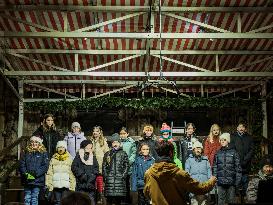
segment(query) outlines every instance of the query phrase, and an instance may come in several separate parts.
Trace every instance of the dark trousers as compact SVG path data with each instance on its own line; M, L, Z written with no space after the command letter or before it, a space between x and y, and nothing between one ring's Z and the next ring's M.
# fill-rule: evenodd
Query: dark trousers
M127 175L126 180L126 203L129 204L131 203L130 186L131 178L131 176L129 175Z
M76 187L76 191L82 192L86 193L89 197L91 200L93 205L94 204L95 205L96 204L95 197L95 190L89 190L77 189Z
M218 193L218 205L225 205L227 203L235 203L235 186L229 186L225 185L223 186L219 186L217 187Z
M143 189L139 189L141 190L138 190L138 205L150 205L150 200L145 197L143 191Z
M54 205L59 205L61 204L61 200L63 196L65 191L69 191L68 190L67 188L54 188L53 192L54 198L53 196L54 202L53 201Z
M125 199L125 197L115 196L107 196L106 199L106 205L112 205L116 204L114 205L119 205L123 203L124 203Z
M249 177L248 174L243 173L242 176L241 180L242 190L242 196L246 196L246 193L249 181Z

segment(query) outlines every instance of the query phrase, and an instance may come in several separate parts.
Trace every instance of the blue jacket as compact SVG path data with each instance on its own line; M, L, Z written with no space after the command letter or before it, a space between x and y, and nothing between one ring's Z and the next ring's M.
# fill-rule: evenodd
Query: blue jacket
M122 147L123 151L125 151L128 156L129 160L129 169L128 174L131 175L132 171L132 167L136 157L136 144L134 140L130 137L125 138L127 139L121 139Z
M28 152L20 159L19 166L19 170L22 177L22 181L24 185L28 185L43 186L45 185L45 173L47 172L49 164L49 161L47 152L41 152L35 151L37 152ZM36 179L31 181L26 179L25 174L28 173L32 174L35 178Z
M202 156L200 157L202 158L198 159L194 156L191 153L186 161L185 166L185 171L187 171L191 176L193 178L200 182L204 182L208 180L211 176L211 167L209 163L208 159L206 156Z
M139 189L144 189L144 175L146 171L147 170L148 170L155 161L155 159L154 158L150 156L145 160L144 156L141 155L137 157L133 165L132 180L132 191L136 191Z

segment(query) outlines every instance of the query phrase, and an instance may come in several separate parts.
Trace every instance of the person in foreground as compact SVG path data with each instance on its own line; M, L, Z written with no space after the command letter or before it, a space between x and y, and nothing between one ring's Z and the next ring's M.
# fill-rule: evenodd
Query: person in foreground
M212 190L216 182L216 177L212 176L208 181L201 183L191 178L189 174L185 171L177 167L173 161L174 153L174 148L173 144L167 141L162 141L157 144L156 150L159 157L153 165L146 171L144 179L145 183L144 191L144 195L149 198L150 198L153 205L182 205L186 204L186 197L185 193L190 192L198 195L207 193Z

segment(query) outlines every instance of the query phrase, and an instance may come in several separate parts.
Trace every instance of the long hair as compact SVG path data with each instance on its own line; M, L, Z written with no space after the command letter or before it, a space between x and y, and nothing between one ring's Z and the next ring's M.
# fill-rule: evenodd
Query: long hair
M210 132L208 136L209 138L218 139L221 134L221 129L219 125L217 124L213 124L210 129ZM214 128L218 128L219 130L219 135L218 136L214 136L213 134L213 130Z
M91 139L94 140L95 140L94 134L93 134L95 129L98 129L100 133L100 136L98 138L99 143L101 147L103 147L105 143L105 139L106 140L104 136L103 135L103 131L101 126L95 126L94 125L92 134Z
M142 153L141 152L142 147L146 145L149 147L149 155L150 153L150 147L148 143L144 142L140 143L140 145L138 147L138 152L141 156Z
M47 131L51 129L56 130L56 127L54 121L54 116L51 114L46 114L45 116L44 114L42 125L44 131ZM53 123L51 127L48 126L46 122L46 119L49 118L50 116L53 120Z

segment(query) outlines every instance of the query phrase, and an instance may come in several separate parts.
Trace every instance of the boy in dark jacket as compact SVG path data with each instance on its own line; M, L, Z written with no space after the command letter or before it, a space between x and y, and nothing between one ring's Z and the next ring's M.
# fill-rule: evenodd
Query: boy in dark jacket
M228 133L223 133L220 137L220 142L222 147L218 151L215 156L214 162L212 171L213 170L212 174L217 177L218 200L218 205L223 205L226 203L234 203L235 197L235 189L240 185L242 173L240 163L240 159L238 154L234 148L230 147L229 148L230 138L230 134Z
M99 173L99 167L98 162L96 158L93 154L93 145L91 140L85 140L81 142L79 151L73 161L71 169L76 178L76 191L82 192L86 192L89 196L94 205L95 203L95 186L96 178Z
M145 197L143 192L144 186L144 175L146 171L147 170L148 170L155 161L155 160L150 154L150 150L149 145L145 143L141 143L139 146L139 155L136 159L133 166L132 179L132 191L138 191L138 205L148 205L150 204L150 200Z
M38 205L38 198L40 190L44 188L45 184L45 173L47 172L49 163L48 155L44 146L42 143L42 139L38 137L34 136L30 138L30 144L27 146L25 155L20 159L19 165L19 169L24 187L24 204L29 205Z
M114 135L108 140L113 143L112 144L112 149L109 151L105 153L103 160L102 168L103 172L103 176L105 180L105 193L104 193L107 199L107 204L120 204L125 201L126 196L127 192L126 185L126 178L128 174L129 166L129 160L127 155L125 151L122 150L121 145L120 139L119 135Z

